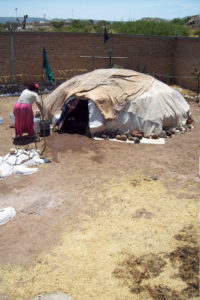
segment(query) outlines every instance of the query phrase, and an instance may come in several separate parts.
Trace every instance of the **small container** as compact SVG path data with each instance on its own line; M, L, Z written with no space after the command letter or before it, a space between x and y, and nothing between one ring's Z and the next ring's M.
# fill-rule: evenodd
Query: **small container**
M39 133L40 131L40 119L38 118L34 118L34 129L35 133Z
M15 124L15 117L13 113L12 113L8 116L10 116L10 123L13 128Z
M50 134L50 121L48 120L43 120L41 121L40 122L40 136L44 137L45 136L49 136Z
M0 125L3 124L3 119L4 118L0 117Z

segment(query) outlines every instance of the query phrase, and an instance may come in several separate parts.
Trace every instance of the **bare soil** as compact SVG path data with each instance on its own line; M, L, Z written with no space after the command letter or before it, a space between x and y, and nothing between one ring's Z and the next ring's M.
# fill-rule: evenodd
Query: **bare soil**
M64 292L71 296L73 300L123 300L136 299L175 300L198 299L198 207L199 193L200 105L194 102L189 102L195 123L194 129L183 134L177 134L167 139L165 145L132 144L93 140L85 136L53 133L44 140L35 143L24 140L22 144L13 145L14 128L10 127L9 115L17 98L13 97L0 98L0 117L3 117L3 122L0 126L0 155L4 156L12 147L35 148L44 150L43 157L51 159L50 163L39 166L39 170L36 174L25 176L13 175L0 181L0 209L11 205L18 212L15 218L0 228L0 299L29 299L40 293Z

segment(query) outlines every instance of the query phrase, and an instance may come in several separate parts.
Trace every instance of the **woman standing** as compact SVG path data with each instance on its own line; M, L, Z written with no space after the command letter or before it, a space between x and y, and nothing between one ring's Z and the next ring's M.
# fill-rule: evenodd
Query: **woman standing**
M42 106L39 99L38 93L39 89L39 85L34 83L28 84L28 88L23 91L20 96L18 100L14 106L15 126L15 139L22 137L23 133L28 133L28 137L32 138L33 137L35 136L34 129L34 117L32 108L32 104L35 102L41 113L42 115Z

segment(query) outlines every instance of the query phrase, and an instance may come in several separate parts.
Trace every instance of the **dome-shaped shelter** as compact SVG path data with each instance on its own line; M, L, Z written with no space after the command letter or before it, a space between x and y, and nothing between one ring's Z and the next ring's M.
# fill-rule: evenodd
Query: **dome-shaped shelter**
M56 119L63 109L59 125L64 131L69 132L67 129L71 128L71 132L76 132L84 133L87 127L92 135L99 133L121 133L136 130L142 131L146 136L150 136L154 134L159 135L163 129L170 129L184 126L190 116L190 107L186 101L180 93L167 85L151 76L131 70L111 68L113 69L98 69L88 73L76 76L58 86L44 101L44 108L46 116L54 123Z

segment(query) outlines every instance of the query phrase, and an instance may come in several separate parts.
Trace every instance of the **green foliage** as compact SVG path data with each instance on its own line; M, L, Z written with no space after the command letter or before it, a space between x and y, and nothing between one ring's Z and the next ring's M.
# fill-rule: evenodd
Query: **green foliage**
M89 24L93 25L94 24L94 20L90 19L88 20Z
M75 32L104 33L104 26L113 27L107 30L113 33L130 34L143 35L147 35L152 36L150 35L175 36L189 36L190 31L189 28L184 25L181 25L181 19L175 19L170 22L166 22L140 21L116 22L112 23L112 25L107 21L101 20L94 24L94 20L86 20L88 21L75 19L72 20L70 25L64 27L64 21L53 21L50 23L51 27L51 31Z
M183 25L185 24L184 20L179 18L174 18L171 22L172 24Z
M200 74L200 69L199 69L196 67L192 68L194 69L192 73L193 77L194 75L194 80L198 80L199 82Z
M101 20L97 22L96 25L99 26L105 26L110 25L110 22L103 20Z
M5 29L11 31L15 31L18 27L18 23L14 22L6 22L5 27Z
M103 34L104 30L104 26L107 26L107 30L109 33L132 34L138 35L159 36L192 36L192 34L199 35L199 31L195 31L194 33L185 25L191 17L187 17L182 19L176 18L171 21L143 21L143 20L123 22L113 22L113 23L103 20L101 20L95 23L92 19L88 20L82 20L76 19L72 20L70 24L66 25L64 20L52 20L50 23L48 28L46 27L41 29L41 27L30 29L28 31L49 31L74 32L78 32L99 33ZM6 26L7 30L16 30L17 26L17 22L16 25L12 25ZM0 31L6 30L0 25Z
M115 64L114 63L113 68L123 69L124 67L124 66L119 64Z
M71 21L71 22L68 26L64 26L60 28L59 27L59 31L66 32L83 32L98 33L102 33L104 32L104 28L102 24L104 24L111 23L104 21L99 21L102 22L101 25L96 24L95 25L93 20L83 20L75 19ZM58 30L51 22L52 27L51 31L58 31Z
M142 35L153 35L172 36L176 36L174 35L183 36L188 36L189 34L189 30L186 26L175 24L172 22L167 22L161 21L163 22L143 21L130 21L128 22L114 22L112 25L112 29L113 29L115 33L135 34Z
M76 19L75 19L71 21L71 27L80 28L83 26L82 22L80 20Z
M6 24L0 23L0 31L5 31L6 26L4 25Z
M200 37L200 29L196 30L193 32L193 35L198 36Z
M59 21L51 21L50 24L52 27L59 31L61 30L65 23L65 21L63 20Z
M42 27L40 27L36 30L40 32L45 32L46 30L46 28Z
M94 25L93 28L94 28L94 32L99 33L103 33L104 31L104 27L102 26Z
M65 31L70 32L88 32L88 28L89 28L88 22L79 20L78 19L74 19L73 21L72 19L70 26L69 25L66 29L65 27Z
M141 70L140 64L137 64L136 70L141 73L147 74L148 72L147 73L147 68L145 64Z

